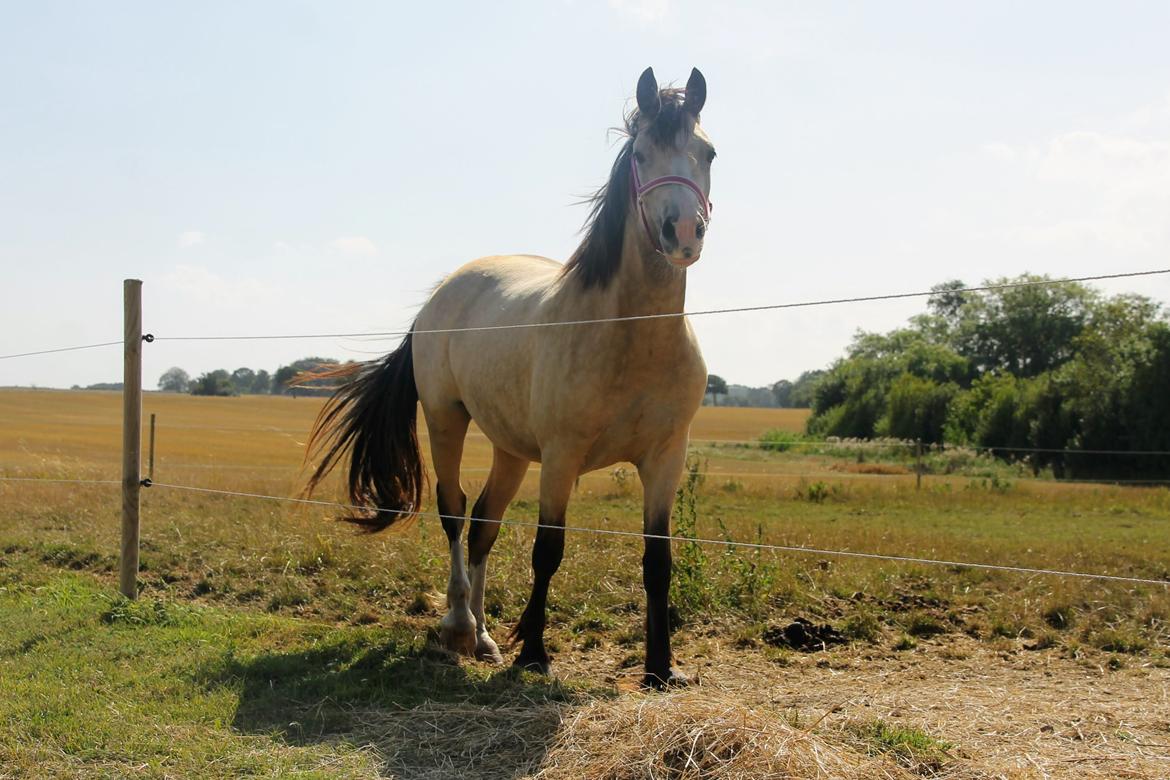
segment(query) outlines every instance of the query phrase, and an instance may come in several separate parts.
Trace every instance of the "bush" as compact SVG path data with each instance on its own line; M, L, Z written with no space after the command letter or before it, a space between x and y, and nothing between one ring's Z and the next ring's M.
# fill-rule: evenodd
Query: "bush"
M763 449L767 451L782 452L788 451L796 446L806 438L801 434L778 429L770 429L762 434L759 439Z

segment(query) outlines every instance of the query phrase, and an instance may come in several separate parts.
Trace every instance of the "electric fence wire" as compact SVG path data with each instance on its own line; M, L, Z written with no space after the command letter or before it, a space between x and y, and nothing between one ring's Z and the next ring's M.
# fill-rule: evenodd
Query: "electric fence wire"
M502 519L498 520L442 514L438 512L399 510L363 507L321 500L276 496L157 482L152 482L150 486L182 491L292 503L342 510L428 517L539 529L571 531L577 533L660 540L782 552L887 561L891 562L1011 572L1034 575L1055 576L1139 584L1170 586L1170 580L1157 579L1000 564L958 561L866 552L705 538L687 537L622 530L553 525L545 523Z

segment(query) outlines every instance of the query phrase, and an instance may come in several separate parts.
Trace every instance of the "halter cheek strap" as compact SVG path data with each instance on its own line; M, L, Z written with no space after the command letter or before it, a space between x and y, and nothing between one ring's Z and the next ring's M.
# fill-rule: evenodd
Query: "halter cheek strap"
M644 184L641 183L635 157L631 153L630 160L632 174L631 181L631 186L645 232L651 244L658 253L664 254L657 233L652 230L644 208L644 198L645 194L657 188L668 185L679 185L689 188L697 197L705 224L710 222L713 205L695 182L685 177L672 175L655 178Z

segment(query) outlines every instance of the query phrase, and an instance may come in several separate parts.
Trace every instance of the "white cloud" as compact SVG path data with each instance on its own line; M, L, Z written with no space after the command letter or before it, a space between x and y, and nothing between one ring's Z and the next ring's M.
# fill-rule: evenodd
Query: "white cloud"
M1123 125L1127 130L1139 132L1147 131L1160 132L1164 135L1170 130L1170 91L1164 97L1139 107L1124 118Z
M1036 175L1043 179L1061 182L1081 182L1112 189L1156 188L1170 186L1170 142L1134 138L1088 131L1077 131L1055 136L1036 156Z
M204 243L205 239L205 235L202 231L194 230L183 231L178 237L177 242L180 249L187 249L198 245Z
M373 256L378 254L378 249L375 243L370 239L364 236L354 236L352 237L341 237L336 239L331 242L331 246L335 249L344 253L349 254L367 256Z
M660 22L665 18L669 10L669 0L609 0L609 6L620 14L628 17L640 23L648 24Z
M174 299L196 304L209 310L237 310L250 311L261 310L274 311L285 303L284 297L275 285L250 278L227 279L201 266L177 264L172 271L160 278L160 288Z
M1170 249L1170 139L1170 113L1160 103L1148 105L1126 116L1111 130L1076 130L1058 134L1040 143L1012 146L1001 143L985 144L982 149L986 156L1014 167L1024 180L1021 185L1029 195L1031 213L1024 215L1026 222L996 231L1002 238L1034 245L1071 248L1092 245L1123 252L1158 252Z
M1010 161L1015 159L1018 151L1007 143L992 143L984 144L982 150L989 158L1001 161Z

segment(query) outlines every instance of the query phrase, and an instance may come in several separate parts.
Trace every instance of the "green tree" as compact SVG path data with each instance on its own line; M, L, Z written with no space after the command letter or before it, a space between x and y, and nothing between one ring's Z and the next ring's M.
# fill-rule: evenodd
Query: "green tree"
M226 370L219 369L201 375L191 384L190 393L194 395L211 396L228 396L235 395L236 391L232 384L230 376Z
M182 368L176 367L172 367L162 374L158 381L158 389L164 392L185 393L189 390L190 382L190 377Z
M255 380L255 373L252 369L245 367L241 367L232 372L230 379L235 392L240 394L249 393Z
M255 375L249 391L254 394L265 394L269 393L271 384L271 378L267 370L261 369Z
M788 380L780 380L772 385L771 391L777 407L784 408L789 408L791 405L791 396L794 383Z
M879 433L879 423L885 418L889 425L888 396L895 381L904 375L943 385L951 384L957 388L969 384L972 374L971 363L945 345L933 342L918 329L899 329L886 334L859 333L850 347L848 356L836 362L825 375L817 380L813 394L813 414L808 423L809 432L814 434L869 438ZM899 417L898 426L905 422L905 417Z
M278 367L271 380L270 387L270 393L279 395L287 392L290 383L297 373L297 369L290 365Z
M302 376L338 366L339 362L331 358L315 357L308 357L297 360L288 365L279 367L272 378L270 392L274 394L292 393L298 395L330 395L337 381L329 378L304 380Z
M905 372L893 382L888 392L885 415L877 422L876 430L878 434L902 439L919 440L930 443L942 443L949 404L960 389L954 382L939 383Z
M972 361L980 371L1000 370L1022 377L1032 377L1062 365L1074 356L1077 339L1084 330L1099 299L1096 293L1078 282L1005 288L971 297L963 303L948 333L951 347ZM1024 275L1013 279L1005 278L988 281L989 286L1047 280L1044 276Z
M814 396L817 385L823 379L827 372L822 369L804 371L793 384L789 400L792 408L810 408L813 404Z
M711 374L708 376L707 393L711 395L713 399L713 405L718 406L718 396L728 394L728 387L726 381L718 375Z

